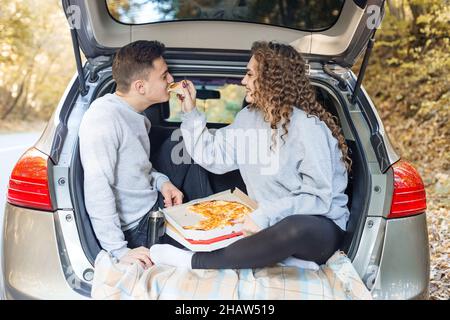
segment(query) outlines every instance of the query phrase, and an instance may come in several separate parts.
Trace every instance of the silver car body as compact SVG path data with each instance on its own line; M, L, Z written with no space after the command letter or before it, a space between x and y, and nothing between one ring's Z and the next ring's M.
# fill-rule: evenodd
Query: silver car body
M324 71L321 64L313 62L327 47L317 46L314 53L310 46L305 54L310 61L310 75L312 84L325 90L338 106L337 110L346 139L357 142L364 159L365 181L361 218L355 229L354 239L348 249L349 258L375 299L428 299L429 273L429 259L428 238L425 212L414 216L395 219L387 219L391 206L393 187L393 169L389 166L399 160L399 156L394 152L375 108L365 90L360 91L356 105L349 102L357 77L344 65L350 65L359 53L347 46L347 54L336 54L335 62L330 65L334 73L344 80L349 90L339 90L337 80ZM6 299L89 299L94 271L93 262L85 250L78 226L73 194L73 158L77 143L79 125L101 80L112 75L110 66L99 71L99 80L86 82L88 93L84 97L77 92L78 85L77 74L73 77L35 148L52 158L48 170L54 200L58 210L54 212L39 211L6 204L4 220L2 258L5 293ZM222 74L228 76L231 68L235 77L245 74L245 64L239 63L223 68L219 62L210 65L188 60L166 59L174 76L189 76L187 65L193 70L214 70L214 75ZM125 32L124 38L111 43L111 49L104 44L115 39L105 34L104 43L99 45L98 37L85 42L94 36L91 29L85 28L80 32L92 32L83 36L85 55L94 54L97 49L104 53L135 39L133 34L144 35L137 27L134 34ZM89 23L95 26L98 22L92 17L99 13L95 1L73 1L90 10ZM163 30L169 44L178 37L171 37L170 24L165 24ZM308 43L320 42L326 35L311 35ZM348 7L358 13L360 20L365 13L354 7ZM92 55L87 63L93 66L98 60ZM86 67L86 79L90 76L91 69ZM246 46L257 38L244 40ZM215 23L214 27L219 33L222 28ZM293 37L290 32L285 31L284 36ZM166 42L165 37L158 37L161 41ZM239 40L235 45L244 45ZM348 44L355 40L348 38ZM283 35L283 29L277 28ZM216 33L213 38L219 39Z
M55 195L59 210L53 213L38 211L14 206L10 204L6 204L3 237L3 250L2 261L4 273L5 295L7 299L85 299L90 297L94 267L87 258L83 250L74 216L73 206L69 188L69 173L71 161L81 119L89 104L90 96L78 96L68 122L68 131L58 163L51 167ZM372 145L366 142L363 146L367 159L372 191L376 185L378 192L372 192L362 227L360 239L351 257L354 266L376 299L422 299L428 297L429 255L425 213L411 217L389 220L385 219L390 208L393 179L391 170L381 173ZM62 101L35 147L49 155L59 120L59 114L66 97L62 96ZM369 128L360 108L354 108L350 113L362 141L368 141ZM323 72L312 69L311 76L316 78L327 77ZM349 129L343 126L344 132ZM75 83L75 78L69 86Z

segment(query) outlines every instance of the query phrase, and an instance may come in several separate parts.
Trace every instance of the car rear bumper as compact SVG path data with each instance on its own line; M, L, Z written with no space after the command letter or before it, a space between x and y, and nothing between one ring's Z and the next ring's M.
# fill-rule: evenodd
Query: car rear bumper
M77 292L78 283L75 277L69 282L70 270L64 270L61 263L55 229L54 214L50 212L37 211L6 204L3 235L3 251L2 260L4 277L5 299L86 299L87 297Z
M87 299L87 296L79 293L75 275L70 282L70 270L65 270L61 262L56 235L54 213L44 212L21 208L7 204L5 208L5 215L3 235L3 251L2 260L4 275L5 299ZM429 280L430 260L428 242L428 237L425 213L412 217L388 220L386 227L385 240L377 278L372 293L375 299L427 299L429 295Z
M426 213L410 217L387 220L384 245L380 262L378 275L373 289L372 294L375 299L399 299L403 300L410 299L429 299L429 284L430 262L428 235L426 219Z

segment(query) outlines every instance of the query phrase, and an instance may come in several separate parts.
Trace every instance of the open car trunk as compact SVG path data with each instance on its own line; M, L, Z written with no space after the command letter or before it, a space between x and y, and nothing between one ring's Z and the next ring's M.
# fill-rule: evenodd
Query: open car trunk
M365 215L364 204L368 195L364 192L367 180L367 175L361 151L355 141L347 140L347 144L350 150L350 155L353 161L352 170L349 174L348 186L346 192L349 197L348 205L351 213L347 228L347 233L341 249L347 253L350 258L354 257L359 236L357 231L360 223ZM80 159L78 141L77 143L72 161L71 182L72 196L76 221L83 249L89 261L94 264L95 258L101 249L99 243L94 234L90 220L84 204L83 177L83 170ZM168 102L152 106L144 112L153 125L150 133L151 153L155 154L163 142L170 137L173 131L179 128L179 123L164 121L163 115L167 114ZM210 182L214 192L219 192L237 187L245 192L246 189L238 170L221 175L209 173ZM339 118L335 103L324 89L316 87L318 100L335 116ZM93 99L97 98L107 93L115 92L115 83L110 77L101 82ZM218 128L227 124L207 124L211 128Z
M261 2L256 0L234 1L183 1L169 0L159 4L155 1L131 0L96 0L62 0L71 29L75 31L81 49L88 60L101 56L112 55L120 47L137 40L149 40L158 39L164 41L167 47L182 49L248 50L253 41L262 40L275 40L291 44L305 56L326 61L332 61L346 67L352 66L366 46L374 31L381 21L384 14L384 0L271 1Z

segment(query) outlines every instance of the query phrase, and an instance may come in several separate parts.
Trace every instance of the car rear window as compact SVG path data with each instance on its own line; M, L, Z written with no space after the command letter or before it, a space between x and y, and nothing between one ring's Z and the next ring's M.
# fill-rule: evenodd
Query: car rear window
M129 24L142 24L173 21L190 20L212 20L239 21L272 25L297 29L305 31L319 31L331 27L336 21L342 9L345 0L224 0L106 0L108 10L113 18L122 23Z
M232 123L237 113L243 108L246 91L238 79L217 79L199 78L195 79L189 78L193 82L197 91L197 96L196 105L199 110L205 114L208 123L214 123L227 124ZM169 102L170 112L170 117L164 120L170 122L181 122L181 104L175 93L171 93ZM177 81L183 80L181 79L174 79Z

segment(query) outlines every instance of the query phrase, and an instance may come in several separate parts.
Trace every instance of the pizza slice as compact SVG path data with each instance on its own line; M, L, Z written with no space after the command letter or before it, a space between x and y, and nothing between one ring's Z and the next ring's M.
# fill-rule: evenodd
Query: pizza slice
M188 207L188 210L201 215L205 218L201 220L196 224L191 226L185 226L182 228L189 230L199 230L206 231L218 228L221 228L234 225L238 223L242 223L246 214L247 214L253 211L247 206L241 203L234 201L215 200L205 201L194 204Z
M183 95L183 92L181 82L174 82L170 83L168 88L168 92L172 92Z

